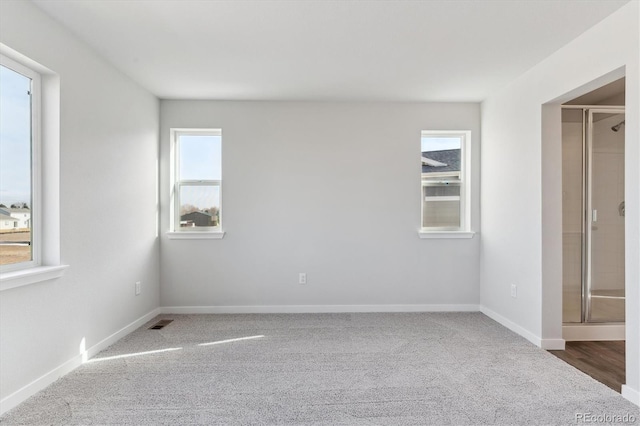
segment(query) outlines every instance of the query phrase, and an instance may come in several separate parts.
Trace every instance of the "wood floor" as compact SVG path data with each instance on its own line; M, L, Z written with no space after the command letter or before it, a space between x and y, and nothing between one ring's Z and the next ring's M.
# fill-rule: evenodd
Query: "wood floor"
M581 341L579 342L566 342L566 347L564 351L558 350L553 350L549 352L602 383L618 392L621 392L621 387L625 380L625 341Z

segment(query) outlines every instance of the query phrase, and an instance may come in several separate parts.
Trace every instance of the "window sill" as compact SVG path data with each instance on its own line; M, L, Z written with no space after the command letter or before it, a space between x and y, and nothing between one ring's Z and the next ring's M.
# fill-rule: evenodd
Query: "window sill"
M62 277L69 265L60 265L58 266L42 266L16 271L9 272L0 274L0 291L6 290L27 285L54 279Z
M208 231L196 232L180 232L170 231L166 233L166 234L169 239L222 239L226 233L224 231L206 232Z
M467 231L418 231L418 234L421 239L469 239L474 238L475 232Z

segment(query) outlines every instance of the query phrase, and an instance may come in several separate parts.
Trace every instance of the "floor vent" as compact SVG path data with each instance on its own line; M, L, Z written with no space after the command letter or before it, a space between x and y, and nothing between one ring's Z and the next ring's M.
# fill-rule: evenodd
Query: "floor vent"
M159 321L158 322L149 328L150 329L157 330L161 329L172 322L174 320L168 319L164 319Z

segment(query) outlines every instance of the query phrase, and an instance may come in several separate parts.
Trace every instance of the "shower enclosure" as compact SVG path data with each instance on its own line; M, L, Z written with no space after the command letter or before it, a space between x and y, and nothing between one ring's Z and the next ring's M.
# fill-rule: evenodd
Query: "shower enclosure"
M563 192L563 323L623 323L625 318L624 235L625 231L624 176L624 152L625 148L624 131L624 107L584 106L564 106L563 111L562 136Z

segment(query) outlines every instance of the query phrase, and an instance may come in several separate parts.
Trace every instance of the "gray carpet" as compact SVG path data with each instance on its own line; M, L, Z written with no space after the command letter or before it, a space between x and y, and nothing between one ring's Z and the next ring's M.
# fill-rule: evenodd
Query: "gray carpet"
M176 315L162 315L175 320L162 330L148 330L149 323L94 357L90 361L0 418L1 425L78 424L181 424L404 425L545 425L580 424L575 414L590 413L616 420L616 416L632 415L636 420L628 424L639 424L640 409L613 391L479 313L386 313L380 314ZM599 424L624 424L614 421Z

